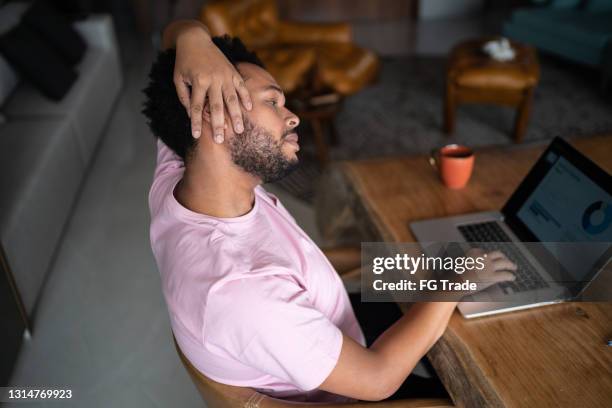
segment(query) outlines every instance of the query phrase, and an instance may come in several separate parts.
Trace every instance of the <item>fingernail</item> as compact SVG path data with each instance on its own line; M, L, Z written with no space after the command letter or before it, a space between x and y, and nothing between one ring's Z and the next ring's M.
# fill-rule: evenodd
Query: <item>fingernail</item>
M193 137L195 138L199 138L201 134L201 131L196 129L196 130L193 131Z
M243 127L242 123L237 123L236 126L236 132L241 133L243 131Z
M224 139L223 135L221 134L216 134L214 138L215 142L218 143L222 143Z
M253 109L252 108L252 104L250 101L246 103L246 108L249 110Z

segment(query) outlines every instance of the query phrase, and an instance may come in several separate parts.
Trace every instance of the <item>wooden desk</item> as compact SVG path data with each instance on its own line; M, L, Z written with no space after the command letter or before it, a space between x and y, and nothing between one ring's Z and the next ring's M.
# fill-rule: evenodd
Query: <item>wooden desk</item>
M427 355L457 406L464 407L612 407L612 348L605 344L612 336L612 303L566 303L467 321L455 312L444 335ZM464 190L455 191L444 188L424 156L347 162L339 165L357 199L352 202L357 219L370 225L360 229L374 232L368 239L401 242L415 241L407 223L416 220L479 211L500 209L544 149L543 145L490 149L478 151L472 180ZM612 136L576 140L573 145L609 172L612 172Z

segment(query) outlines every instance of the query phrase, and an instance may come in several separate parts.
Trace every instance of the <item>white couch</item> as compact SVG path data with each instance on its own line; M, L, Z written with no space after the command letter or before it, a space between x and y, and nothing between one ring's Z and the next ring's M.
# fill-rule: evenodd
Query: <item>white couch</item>
M80 75L65 97L59 102L48 100L29 84L21 82L0 109L5 121L0 124L0 228L0 240L27 314L31 316L41 292L46 275L88 168L122 87L122 73L112 19L105 15L96 15L74 24L89 45L87 51L77 68ZM44 76L44 66L40 73Z

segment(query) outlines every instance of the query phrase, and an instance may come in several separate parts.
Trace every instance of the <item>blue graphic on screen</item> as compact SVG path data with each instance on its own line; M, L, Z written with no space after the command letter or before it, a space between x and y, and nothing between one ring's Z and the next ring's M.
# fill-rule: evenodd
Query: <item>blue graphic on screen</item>
M563 157L559 156L555 159L547 157L551 167L538 186L518 211L517 216L541 242L593 242L593 245L581 246L580 253L556 253L558 260L576 277L587 272L592 265L588 260L596 261L612 243L612 197ZM550 245L549 249L553 249L555 245Z
M582 227L588 234L595 235L600 234L609 229L612 222L612 206L600 200L591 204L584 212L582 218Z

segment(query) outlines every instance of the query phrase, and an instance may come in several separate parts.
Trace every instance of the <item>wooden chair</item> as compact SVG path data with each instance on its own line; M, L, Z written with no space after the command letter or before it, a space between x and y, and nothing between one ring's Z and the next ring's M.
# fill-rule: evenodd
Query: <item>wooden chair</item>
M251 388L226 385L213 381L205 376L195 368L183 354L175 340L174 341L175 347L180 358L188 373L206 404L207 408L294 408L298 406L311 406L319 408L449 408L454 407L451 401L444 399L418 399L391 401L385 401L373 403L367 402L361 402L342 404L315 404L291 402L270 397L260 393Z

